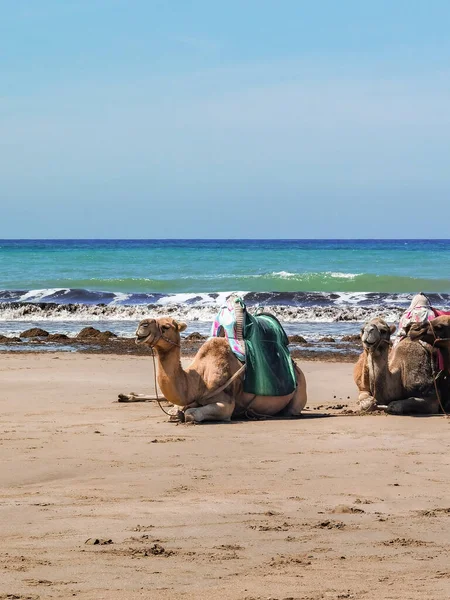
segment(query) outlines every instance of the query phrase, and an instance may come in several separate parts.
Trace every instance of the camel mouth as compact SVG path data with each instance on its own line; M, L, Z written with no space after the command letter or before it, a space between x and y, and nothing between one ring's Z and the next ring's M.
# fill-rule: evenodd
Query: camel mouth
M378 341L363 341L363 345L365 349L370 350L371 350L375 349L378 345Z
M369 332L369 334L364 334L362 337L362 342L363 346L367 349L373 349L377 347L381 339L377 336L373 335L373 332Z
M137 333L136 332L135 343L136 345L140 345L146 343L151 336L152 338L152 334L148 334L140 335Z

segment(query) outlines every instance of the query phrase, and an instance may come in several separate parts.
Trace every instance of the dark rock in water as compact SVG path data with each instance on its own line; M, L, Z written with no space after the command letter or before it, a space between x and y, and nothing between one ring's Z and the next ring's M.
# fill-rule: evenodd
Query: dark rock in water
M333 337L329 336L325 336L321 338L320 337L319 342L323 342L334 343L336 341Z
M94 338L97 341L104 342L118 338L117 337L117 335L112 332L107 330L107 331L102 332Z
M40 328L31 328L21 333L20 336L22 338L46 337L50 336L49 335L49 332Z
M46 339L46 341L55 342L64 342L70 339L68 335L57 333L55 334L50 334Z
M345 342L361 342L361 339L359 334L354 334L356 335L346 335L342 337L342 341Z
M97 341L101 341L106 340L118 337L113 332L109 331L101 331L95 328L91 327L85 327L77 334L77 339L86 340L90 340L94 339Z
M77 339L95 338L96 337L101 333L100 331L92 327L85 327L76 335Z
M198 332L193 332L184 338L184 341L188 341L190 342L197 341L201 341L207 339L207 337L203 335Z
M302 336L300 335L292 335L288 337L289 341L289 343L293 343L308 344L307 340Z
M0 334L0 343L20 342L21 342L21 339L18 337L8 337L4 335Z
M114 333L108 330L107 331L99 332L102 334L98 337L105 339L111 339L119 337Z

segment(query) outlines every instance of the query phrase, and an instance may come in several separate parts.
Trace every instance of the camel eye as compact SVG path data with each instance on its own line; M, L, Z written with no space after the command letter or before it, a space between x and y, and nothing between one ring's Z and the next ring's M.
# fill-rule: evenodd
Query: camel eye
M164 331L168 330L171 327L168 325L163 325L162 324L161 329Z

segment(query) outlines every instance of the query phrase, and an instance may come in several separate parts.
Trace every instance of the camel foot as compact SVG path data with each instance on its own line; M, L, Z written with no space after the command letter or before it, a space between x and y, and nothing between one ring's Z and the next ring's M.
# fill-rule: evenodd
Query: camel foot
M403 407L403 402L401 401L394 401L387 405L384 409L386 413L393 415L402 415L404 414Z
M187 424L195 424L195 418L193 414L191 414L187 413L189 414L184 414L184 422Z
M184 411L184 415L186 424L193 423L200 423L204 421L213 421L230 422L233 408L233 405L225 405L221 403L213 403L213 404L195 408L190 408Z
M185 413L177 408L178 407L174 407L167 411L170 416L169 417L169 422L173 422L178 423L180 422L184 423L185 421Z
M375 399L372 397L368 397L368 398L361 400L359 404L360 404L360 412L365 413L372 412L378 409Z
M131 394L124 394L120 393L119 395L118 393L118 402L135 402L135 398L134 394L130 393Z
M184 422L187 424L192 424L199 423L205 420L203 416L202 411L200 411L196 408L191 408L193 409L187 409L183 414L184 418Z
M136 402L152 402L158 399L156 396L143 394L137 394L133 392L128 393L130 394L118 394L118 402L129 402L127 403ZM165 400L164 398L160 398L160 400Z
M439 412L439 402L435 397L427 398L410 397L406 399L394 401L389 403L385 410L388 414L395 415L425 415L434 414Z

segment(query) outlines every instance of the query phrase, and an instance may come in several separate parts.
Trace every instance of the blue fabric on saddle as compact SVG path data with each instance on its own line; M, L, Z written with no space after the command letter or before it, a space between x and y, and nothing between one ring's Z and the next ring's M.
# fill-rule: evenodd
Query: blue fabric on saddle
M246 369L244 381L244 391L250 393L263 396L284 396L290 394L295 390L297 383L295 370L288 348L288 339L284 330L276 317L267 313L263 313L252 315L248 312L242 298L234 294L229 297L219 311L213 324L211 333L212 337L226 337L233 352L239 360L246 362Z

